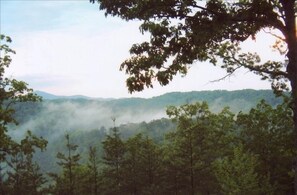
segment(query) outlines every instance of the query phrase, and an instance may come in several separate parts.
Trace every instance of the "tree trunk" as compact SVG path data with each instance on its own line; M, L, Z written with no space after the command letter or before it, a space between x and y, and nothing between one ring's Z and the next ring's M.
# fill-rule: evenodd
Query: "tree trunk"
M294 127L295 139L294 137L295 146L295 150L297 150L297 100L296 91L297 93L296 78L294 82L294 85L295 83L294 88L295 96L293 96L293 113ZM294 179L294 187L295 195L297 195L297 156L296 154L294 165L295 176ZM292 90L293 92L293 89Z
M291 86L292 106L293 113L294 129L294 137L295 149L297 152L297 44L296 23L295 12L294 8L295 0L289 0L285 1L281 1L282 4L284 9L285 15L285 21L286 31L285 33L286 41L288 45L288 51L287 55L288 59L287 71ZM294 194L297 195L297 156L295 157L294 168L295 172L294 183Z
M190 180L191 184L190 182L191 188L191 195L194 195L195 194L194 187L194 167L193 152L193 147L192 140L192 136L190 133Z
M294 71L291 72L292 78L290 78L291 85L292 91L292 105L293 112L294 130L295 138L294 136L295 148L296 152L297 150L297 59L296 61L297 55L297 44L295 44L295 52L294 63L292 63L292 66L294 66ZM295 195L297 195L297 155L296 155L294 164L295 176L294 183ZM294 77L296 78L293 78Z

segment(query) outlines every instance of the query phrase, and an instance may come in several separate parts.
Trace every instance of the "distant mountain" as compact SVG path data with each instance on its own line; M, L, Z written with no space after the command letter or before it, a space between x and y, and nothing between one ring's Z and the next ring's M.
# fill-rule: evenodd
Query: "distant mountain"
M102 126L109 127L113 125L111 118L115 116L118 125L133 122L149 121L166 117L166 108L171 105L178 106L185 104L206 101L213 112L219 112L225 107L230 107L230 110L236 114L241 111L247 112L263 99L272 106L282 103L282 98L276 98L272 90L255 90L248 89L244 90L228 91L224 90L206 91L178 92L167 93L163 95L150 98L125 98L115 99L93 98L85 96L58 96L37 90L37 94L43 97L44 101L40 103L24 103L16 105L16 117L18 121L28 129L45 129L56 130L60 129L64 130L71 129L93 129Z
M46 92L40 91L35 91L35 92L39 97L40 95L43 99L54 100L52 99L57 99L60 97Z
M147 110L164 109L170 105L178 106L183 104L196 102L199 101L206 101L212 109L217 110L222 108L228 105L234 112L243 111L248 111L251 107L256 105L259 101L263 99L267 102L273 106L278 104L283 100L280 98L276 98L272 90L262 90L245 89L241 90L228 91L226 90L202 91L180 92L173 92L158 96L150 98L121 98L117 99L109 98L94 98L86 96L81 95L67 96L60 96L41 91L36 91L36 94L44 98L44 100L52 102L60 102L70 101L74 103L84 104L84 105L92 102L98 104L106 106L115 110L127 110L136 109L140 110L144 109Z
M275 99L280 99L275 97L272 90L262 90L246 89L241 90L237 90L231 91L224 90L202 91L180 92L172 92L150 98L133 98L135 97L129 98L110 98L90 97L82 95L62 96L56 95L42 91L35 91L36 94L40 96L45 100L74 99L99 100L97 101L106 100L111 100L115 102L127 103L131 102L132 103L139 102L143 103L144 102L152 102L157 105L161 105L170 103L174 105L178 105L198 101L207 101L207 102L216 100L220 98L225 101L228 101L236 99L243 99L249 101L258 101L264 99L270 103L274 104Z
M272 90L264 90L242 89L244 90L239 90L229 91L225 90L203 91L181 92L175 92L167 93L163 95L151 98L148 101L155 105L164 105L168 104L173 105L178 105L200 101L204 101L208 102L209 106L214 108L218 106L222 107L228 106L234 109L234 111L239 111L248 109L256 105L259 101L263 99L273 106L278 104L283 100L280 98L276 98Z
M42 91L35 91L35 93L43 98L43 99L48 100L63 99L95 99L87 96L80 95L66 96L60 96L49 93ZM105 99L103 98L98 98L101 99Z
M253 106L255 106L259 101L263 99L273 106L278 104L283 100L280 98L276 98L272 90L261 90L246 89L242 90L238 90L230 91L225 90L203 91L179 92L175 92L167 93L163 95L157 96L150 98L128 98L112 99L105 104L120 108L128 107L133 108L158 109L165 108L170 105L178 106L183 104L192 103L199 101L201 102L204 101L208 102L209 106L214 108L215 107L223 108L223 107L227 106L231 107L235 111L241 111L242 109L246 111Z

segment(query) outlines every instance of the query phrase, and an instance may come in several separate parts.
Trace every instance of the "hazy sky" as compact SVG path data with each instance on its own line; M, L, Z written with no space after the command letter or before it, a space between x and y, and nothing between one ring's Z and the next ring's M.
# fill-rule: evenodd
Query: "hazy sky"
M119 70L119 64L129 57L129 49L133 43L139 43L146 39L149 35L142 35L139 31L139 22L127 22L117 18L105 17L103 12L99 11L98 4L90 4L88 0L62 0L58 1L48 0L1 0L1 34L9 35L13 40L12 48L18 53L13 56L13 63L7 72L9 76L26 81L34 90L40 90L59 95L75 95L80 94L95 97L150 97L173 91L193 91L221 89L233 90L250 88L257 89L270 89L270 84L245 70L240 71L226 80L214 83L209 81L221 78L226 74L224 70L205 63L196 63L192 65L186 77L177 76L168 86L160 87L157 83L154 88L130 95L127 90L125 82L127 75ZM250 48L261 53L267 59L275 56L266 43L272 43L272 40L260 35L257 41L250 41L245 44L245 48Z

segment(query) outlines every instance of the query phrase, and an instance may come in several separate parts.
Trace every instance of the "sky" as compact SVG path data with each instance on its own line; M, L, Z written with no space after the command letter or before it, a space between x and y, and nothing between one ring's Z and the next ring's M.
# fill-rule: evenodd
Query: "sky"
M191 66L186 77L176 76L170 84L162 87L156 82L153 88L131 94L128 93L125 81L128 76L124 72L119 70L120 65L124 60L129 58L129 50L134 43L140 43L148 39L149 35L142 35L139 30L140 21L124 21L119 18L109 16L105 17L104 12L99 10L99 4L92 4L87 0L0 0L1 17L0 24L1 33L10 36L13 41L10 47L16 51L16 55L12 56L12 64L6 72L7 76L27 82L31 88L58 95L84 95L92 97L112 98L133 97L151 97L174 91L228 90L249 89L270 89L270 83L262 80L257 76L243 69L224 80L219 82L211 82L226 76L225 70L206 63L197 62ZM270 44L274 41L262 33L256 40L246 42L243 47L248 50L256 51L265 59L273 59L277 55L271 52Z

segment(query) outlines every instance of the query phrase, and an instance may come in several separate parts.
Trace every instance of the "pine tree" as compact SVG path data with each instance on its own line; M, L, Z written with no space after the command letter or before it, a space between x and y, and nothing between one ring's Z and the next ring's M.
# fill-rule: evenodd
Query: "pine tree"
M8 173L8 177L5 183L8 188L8 194L31 194L33 195L42 193L42 185L47 181L41 172L39 166L36 162L33 162L33 157L36 148L41 149L39 150L44 150L47 144L47 141L41 138L35 137L37 136L32 135L30 131L28 131L26 136L21 142L15 150L7 161L8 164L11 170Z
M199 193L205 194L210 193L216 193L217 187L211 165L214 161L230 151L229 145L232 140L231 134L234 129L234 115L225 108L220 114L214 114L209 111L208 105L204 102L204 103L189 104L183 105L178 108L173 106L168 108L167 113L173 120L177 122L177 130L168 134L167 137L167 143L165 146L165 163L169 166L166 166L166 175L168 183L166 184L170 193L180 193L180 192L193 195Z
M158 194L160 186L160 172L161 156L157 146L150 138L146 137L145 138L142 134L138 134L128 139L125 143L126 150L123 167L123 176L125 179L123 183L123 188L127 193L134 194Z
M56 182L58 191L62 191L62 192L67 194L72 195L76 194L76 187L77 179L75 173L75 167L76 169L79 164L80 156L79 154L74 154L77 149L78 145L77 145L70 143L70 139L69 134L65 134L66 144L67 154L64 154L60 152L57 153L57 158L60 160L57 164L63 168L63 173L62 177L57 178ZM61 184L65 186L61 187Z
M88 186L91 186L90 190L90 194L94 194L95 195L99 194L99 185L98 187L99 179L99 160L97 156L97 151L95 147L91 147L90 145L89 150L89 157L87 166L88 168L89 178L89 182Z
M233 155L217 160L214 164L215 174L217 178L221 188L220 194L233 195L247 195L254 194L252 195L268 194L272 194L272 188L268 189L263 189L260 184L265 182L267 185L267 178L262 178L258 175L256 170L258 162L258 160L256 156L247 152L242 151L244 146L240 145L234 148ZM262 180L265 179L265 181Z
M115 126L112 130L111 135L107 135L106 139L102 142L103 144L103 163L105 166L103 170L103 177L107 180L103 181L106 189L109 193L121 194L122 182L123 182L122 171L123 162L124 162L125 147L124 143L120 137L120 133L119 133L117 128Z

